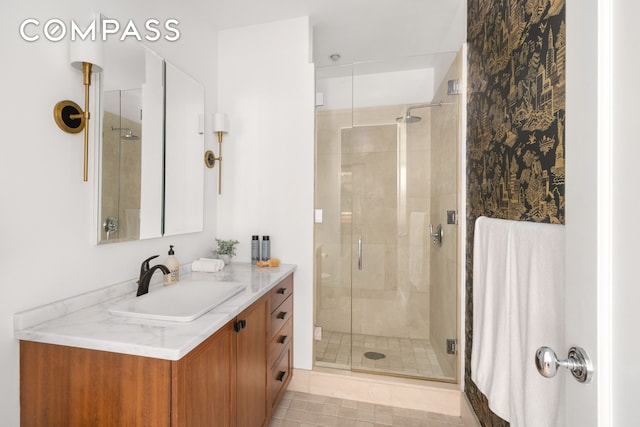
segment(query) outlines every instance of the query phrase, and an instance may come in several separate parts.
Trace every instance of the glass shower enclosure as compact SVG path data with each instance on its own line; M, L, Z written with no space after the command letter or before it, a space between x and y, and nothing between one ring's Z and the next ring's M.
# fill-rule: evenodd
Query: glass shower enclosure
M457 86L461 75L461 57L454 52L392 61L363 63L317 69L315 229L315 365L319 366L397 376L457 381L456 343L458 338L457 248L458 158L460 131L460 97Z

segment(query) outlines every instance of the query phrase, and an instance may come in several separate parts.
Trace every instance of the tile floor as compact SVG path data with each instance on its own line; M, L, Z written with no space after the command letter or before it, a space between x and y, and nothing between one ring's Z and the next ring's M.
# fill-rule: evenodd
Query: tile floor
M286 391L270 422L269 427L380 427L386 426L413 427L441 427L464 426L462 419L457 417L427 412L354 401L296 392Z
M429 340L383 337L335 332L325 330L321 341L315 343L316 364L320 366L348 369L390 373L429 378L453 378L453 373L445 375L442 370ZM383 353L385 358L378 360L372 360L365 357L364 353L371 351ZM352 351L354 356L351 364Z

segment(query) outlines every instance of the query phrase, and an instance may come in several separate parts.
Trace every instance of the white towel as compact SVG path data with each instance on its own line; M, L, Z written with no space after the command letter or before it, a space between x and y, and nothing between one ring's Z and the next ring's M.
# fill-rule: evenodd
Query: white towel
M508 237L512 221L481 217L476 220L474 235L473 284L473 332L471 362L471 376L474 382L487 397L491 410L505 420L509 419L510 404L509 369L509 354L507 350L509 342L509 288L507 280L509 268L508 263Z
M511 288L511 312L512 316L510 336L511 362L510 372L512 401L509 421L513 427L551 427L563 425L564 420L563 405L558 404L564 397L564 377L568 371L551 378L542 377L537 371L534 361L535 351L542 346L548 346L555 350L560 358L567 358L564 337L564 226L558 225L527 222L516 222L510 229L509 245L510 250L509 254L512 260L509 280Z
M192 262L192 272L218 272L224 268L224 263L222 260L218 259L201 258Z
M564 226L538 223L490 219L481 217L476 222L474 248L474 316L473 339L471 365L472 378L480 390L487 396L490 408L514 427L543 427L561 425L563 416L560 401L563 394L563 382L560 376L550 379L542 377L535 368L534 357L537 348L546 345L564 352Z

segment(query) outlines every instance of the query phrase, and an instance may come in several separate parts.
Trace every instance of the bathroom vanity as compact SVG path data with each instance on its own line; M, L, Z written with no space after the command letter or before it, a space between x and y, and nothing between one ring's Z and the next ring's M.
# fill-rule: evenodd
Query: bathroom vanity
M249 264L234 263L218 273L185 273L186 279L221 281L241 282L247 286L245 290L192 322L173 322L130 318L109 314L108 307L132 296L127 291L135 293L135 283L125 283L15 315L16 336L20 341L21 425L107 426L122 425L149 426L240 426L253 427L266 425L291 378L292 362L293 266L285 265L275 268L260 269ZM150 294L162 285L152 285Z

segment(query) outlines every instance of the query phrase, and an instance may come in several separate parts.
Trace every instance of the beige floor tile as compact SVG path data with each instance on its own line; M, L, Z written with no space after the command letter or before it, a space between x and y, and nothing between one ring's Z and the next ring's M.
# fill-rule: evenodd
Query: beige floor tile
M287 411L284 419L286 420L293 421L297 421L299 422L303 420L305 416L306 412L302 410L300 410L289 408Z
M376 424L388 425L389 426L393 425L393 417L391 413L388 413L375 411L374 415Z
M358 410L357 408L345 407L341 407L340 411L339 412L339 416L343 418L357 419L357 414Z
M296 392L297 393L288 393L275 410L268 427L381 427L385 426L404 427L441 427L464 426L462 418L453 416L429 412L368 403Z
M325 403L323 407L323 411L322 412L323 414L332 415L338 416L340 412L341 407L339 403Z
M373 410L365 409L358 409L357 416L357 420L361 421L374 422L375 420L375 414Z

